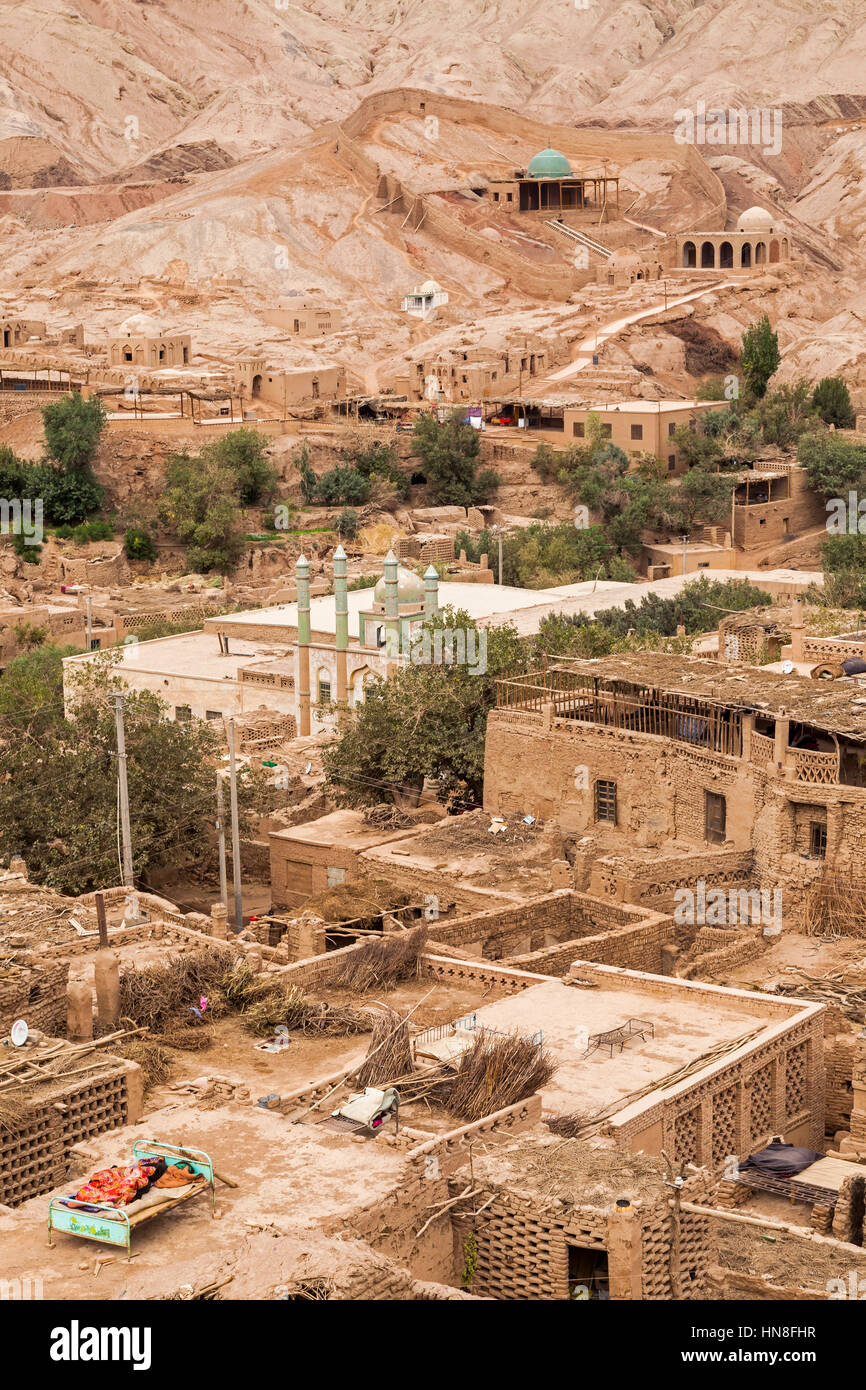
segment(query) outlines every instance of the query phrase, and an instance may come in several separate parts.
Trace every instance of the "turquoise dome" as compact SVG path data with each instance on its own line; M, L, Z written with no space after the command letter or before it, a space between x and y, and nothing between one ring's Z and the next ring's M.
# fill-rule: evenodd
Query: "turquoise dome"
M529 163L527 172L528 177L542 179L568 178L572 176L572 170L569 162L565 156L552 148L548 147L535 155Z

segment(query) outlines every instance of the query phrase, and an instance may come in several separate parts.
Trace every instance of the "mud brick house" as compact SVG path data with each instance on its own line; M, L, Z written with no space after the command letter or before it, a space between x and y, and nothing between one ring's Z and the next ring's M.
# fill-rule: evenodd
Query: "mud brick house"
M807 677L685 657L644 653L593 660L559 661L541 672L498 683L498 705L487 721L484 808L495 813L525 813L556 820L590 862L610 853L658 851L699 852L699 871L711 873L716 855L750 854L755 882L796 888L821 877L862 881L866 830L866 689L857 683L820 683Z

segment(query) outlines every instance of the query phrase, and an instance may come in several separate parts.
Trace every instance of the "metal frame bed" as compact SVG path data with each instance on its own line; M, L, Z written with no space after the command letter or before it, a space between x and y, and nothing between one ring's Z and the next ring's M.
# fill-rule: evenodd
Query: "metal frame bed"
M201 1150L170 1145L157 1140L135 1140L132 1151L132 1162L144 1157L162 1157L170 1168L181 1162L195 1173L205 1177L206 1181L177 1197L166 1196L166 1200L143 1208L136 1212L134 1202L127 1207L93 1203L70 1206L70 1199L53 1197L49 1202L48 1223L48 1246L53 1247L53 1230L127 1249L127 1259L131 1258L130 1249L132 1231L145 1222L205 1193L210 1187L212 1194L212 1216L216 1211L215 1175L211 1158Z

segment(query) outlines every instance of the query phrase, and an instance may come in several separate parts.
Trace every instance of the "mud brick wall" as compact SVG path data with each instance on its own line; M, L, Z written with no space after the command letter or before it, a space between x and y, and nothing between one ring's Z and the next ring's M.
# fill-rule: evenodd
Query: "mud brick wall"
M499 907L432 923L429 929L432 945L473 951L486 959L502 959L525 955L578 937L587 938L631 924L638 924L647 920L646 912L568 889L562 889L516 905Z
M24 1017L31 1029L42 1031L52 1036L65 1036L67 1008L66 992L69 969L68 960L50 964L30 964L29 960L0 973L0 1033L8 1034L15 1020Z
M676 940L676 928L671 918L653 914L650 920L596 935L587 936L508 959L511 967L563 977L575 961L581 960L624 967L650 973L662 973L662 947Z
M834 1134L840 1130L850 1130L853 1105L853 1073L859 1050L856 1030L838 1009L829 1007L825 1019L825 1064L826 1072L825 1095L825 1129L827 1134Z
M430 1165L412 1165L388 1197L356 1212L348 1222L343 1218L333 1218L334 1233L349 1231L399 1264L409 1266L416 1277L452 1283L456 1278L451 1223L447 1216L431 1224L419 1240L417 1235L435 1208L447 1202L450 1194L448 1181Z
M640 1213L639 1281L636 1289L630 1272L617 1267L617 1257L611 1250L609 1217L607 1209L575 1206L566 1200L552 1201L518 1191L500 1192L487 1208L476 1232L477 1264L470 1292L510 1300L563 1300L568 1298L568 1246L609 1252L611 1283L616 1287L631 1286L630 1296L669 1300L673 1295L671 1282L672 1216L665 1208ZM680 1297L699 1298L705 1288L713 1253L708 1219L683 1213L680 1230ZM472 1219L460 1216L453 1221L458 1262L463 1264L465 1243L473 1229ZM477 1201L486 1201L489 1194L482 1192Z
M426 952L421 959L423 973L457 983L468 982L498 987L512 993L525 989L544 980L546 976L510 968L442 956Z
M14 1130L0 1128L0 1204L15 1206L62 1183L67 1177L69 1151L75 1145L94 1136L138 1120L141 1104L141 1072L138 1064L106 1055L104 1069L96 1076L74 1079L43 1090L28 1108L25 1120Z

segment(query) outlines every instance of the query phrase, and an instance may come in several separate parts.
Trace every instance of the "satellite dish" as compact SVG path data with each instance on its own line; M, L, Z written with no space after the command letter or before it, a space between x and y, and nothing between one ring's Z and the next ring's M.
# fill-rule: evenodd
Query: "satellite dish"
M781 670L785 674L791 674L794 670L794 663L790 660L785 660L782 664Z
M25 1044L29 1036L29 1031L27 1023L24 1019L19 1018L13 1024L11 1030L11 1040L16 1047L20 1047Z

